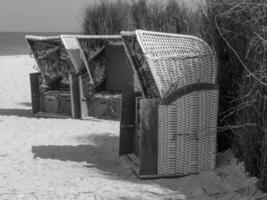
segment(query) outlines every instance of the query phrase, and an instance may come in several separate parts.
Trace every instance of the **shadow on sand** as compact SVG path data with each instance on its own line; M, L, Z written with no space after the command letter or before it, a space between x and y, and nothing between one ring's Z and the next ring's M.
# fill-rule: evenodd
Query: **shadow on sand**
M101 170L108 178L113 179L118 179L143 184L157 184L164 188L168 188L172 191L177 191L177 186L176 184L177 178L170 179L144 180L140 180L133 172L129 166L126 161L119 157L118 153L119 151L119 136L112 136L109 134L97 134L85 137L79 137L75 138L83 145L73 146L68 145L64 146L51 145L45 146L32 146L32 153L34 154L34 158L49 159L54 159L63 161L86 162L86 167L91 168L95 168ZM184 199L182 198L176 198L179 199Z
M32 109L26 109L8 108L2 108L4 109L0 109L0 116L11 116L29 118L34 118L39 119L37 118L50 119L71 119L71 117L70 116L64 117L66 116L53 114L51 115L47 114L41 115L43 114L36 115L32 113ZM85 119L81 119L84 121L98 122L102 122L103 120L104 119L100 119L92 117L89 117ZM20 103L20 105L22 105L27 106L27 105L31 106L31 104L29 103ZM81 120L79 119L78 119L76 120Z
M32 107L32 103L28 102L20 102L19 105L22 105L28 107Z
M32 118L34 117L32 113L32 109L13 109L10 108L6 109L0 109L0 116L12 116L23 117Z
M44 159L55 159L63 161L86 162L88 168L96 168L105 172L108 174L118 176L129 176L129 172L131 175L131 171L123 169L122 159L119 158L118 154L119 138L116 136L111 136L108 134L101 134L97 135L94 135L86 137L80 137L76 139L83 145L73 146L58 146L54 145L42 146L32 146L32 152L35 158L38 157ZM90 143L91 144L85 144Z

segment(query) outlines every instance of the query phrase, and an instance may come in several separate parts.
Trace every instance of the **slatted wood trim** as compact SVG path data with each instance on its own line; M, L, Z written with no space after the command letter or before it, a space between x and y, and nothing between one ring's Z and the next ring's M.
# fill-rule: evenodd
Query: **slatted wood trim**
M135 123L135 105L136 97L141 94L130 92L132 93L124 93L122 94L121 113L120 133L119 153L119 155L129 154L134 152L134 146L133 141L134 143Z
M33 114L38 113L40 110L40 99L39 82L39 78L41 75L41 73L31 73L30 76L31 95L32 101L32 110Z
M74 74L75 73L70 73L69 76L70 87L71 99L71 103L72 117L73 119L77 119L81 118L81 112L80 107L81 109L80 102L79 85L79 79L78 75Z
M158 134L159 134L158 129L159 131L158 124L158 107L160 100L158 99L141 99L140 102L140 106L141 128L140 126L141 132L141 136L140 159L140 176L145 175L157 175L158 173Z

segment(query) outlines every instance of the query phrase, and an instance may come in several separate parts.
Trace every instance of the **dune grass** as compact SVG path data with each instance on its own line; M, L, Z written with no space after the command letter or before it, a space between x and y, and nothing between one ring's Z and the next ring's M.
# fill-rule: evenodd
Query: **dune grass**
M216 36L219 41L217 51L219 58L224 57L219 60L225 62L226 67L232 73L225 73L231 76L232 81L231 88L225 87L228 94L225 98L225 103L229 104L228 108L224 111L224 115L221 119L222 122L230 127L233 134L231 138L232 146L236 154L244 161L246 169L251 175L259 177L266 186L267 182L265 172L267 165L266 159L267 145L266 141L267 137L267 131L266 127L267 121L267 110L266 106L267 84L266 68L267 64L267 47L266 43L267 37L267 4L265 0L251 1L253 0L229 0L225 1L219 0L215 0L212 6L215 20L214 27L216 27L217 32ZM223 70L219 78L223 78ZM223 67L221 62L221 69Z
M87 8L83 11L82 32L86 34L119 34L120 31L125 30L132 31L130 30L143 29L157 31L176 33L181 33L199 35L200 29L202 17L202 12L190 11L190 9L185 9L186 5L184 3L180 3L176 0L168 0L163 3L159 1L138 0L128 1L119 0L117 1L100 0L89 4Z

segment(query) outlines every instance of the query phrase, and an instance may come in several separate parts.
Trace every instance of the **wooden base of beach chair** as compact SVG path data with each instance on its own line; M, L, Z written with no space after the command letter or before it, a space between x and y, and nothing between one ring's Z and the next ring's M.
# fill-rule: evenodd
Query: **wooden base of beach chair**
M32 108L33 114L36 114L36 116L47 117L54 117L58 116L60 118L67 118L65 117L74 118L80 118L80 105L79 92L78 79L76 75L70 74L70 91L52 90L41 91L40 84L40 79L41 73L31 73L30 76L31 89L32 103Z
M107 93L98 93L96 94L88 100L88 116L104 119L107 119L120 120L121 110L121 95L117 94Z

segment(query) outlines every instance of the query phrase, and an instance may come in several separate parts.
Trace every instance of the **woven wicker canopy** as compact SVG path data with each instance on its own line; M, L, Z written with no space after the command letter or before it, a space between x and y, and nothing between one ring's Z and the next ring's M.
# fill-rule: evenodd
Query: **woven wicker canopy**
M193 84L201 84L203 83L214 84L216 80L216 71L215 54L207 44L202 40L196 37L187 35L163 33L148 31L138 30L133 33L125 32L121 32L121 34L127 47L129 56L132 60L132 64L141 84L141 88L144 96L150 98L152 97L167 98L177 90Z

